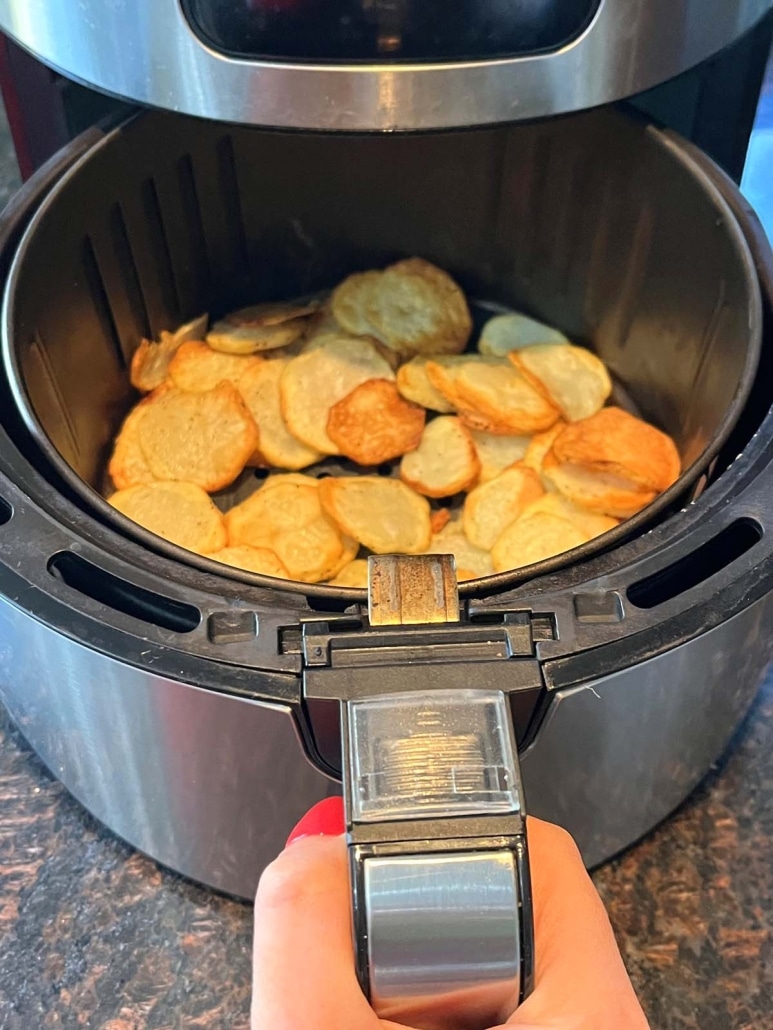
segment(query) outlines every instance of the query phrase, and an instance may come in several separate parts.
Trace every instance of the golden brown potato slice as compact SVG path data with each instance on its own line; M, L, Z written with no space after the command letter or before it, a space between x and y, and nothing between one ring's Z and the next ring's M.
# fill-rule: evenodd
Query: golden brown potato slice
M543 459L542 476L550 486L579 506L615 518L623 519L632 516L652 502L657 496L657 491L646 491L630 479L611 473L601 472L568 462L559 462L552 451Z
M398 262L381 272L358 273L343 282L333 293L332 304L334 316L350 333L373 336L392 350L406 358L418 354L458 354L464 350L472 330L472 321L464 294L448 274L421 258L412 258Z
M232 313L213 325L207 336L207 342L214 350L225 353L246 355L288 346L301 337L307 328L307 318L319 309L320 301L316 299L307 303L280 302L255 305Z
M158 482L130 487L114 494L108 501L114 508L146 529L171 542L195 552L204 554L219 550L225 546L227 538L223 517L204 490L193 484L185 482Z
M246 372L262 363L262 359L255 356L243 356L216 352L204 342L190 341L180 345L169 365L168 376L174 386L179 389L191 392L203 392L213 388L223 381L228 381L236 384Z
M452 554L456 562L458 580L486 577L494 573L490 552L476 547L470 542L464 533L461 520L457 518L447 523L441 530L434 534L426 553L435 554Z
M483 327L477 348L481 354L499 357L503 357L512 352L538 344L548 343L555 344L569 344L568 339L559 331L521 314L511 313L492 317Z
M261 462L274 467L295 470L304 468L320 460L322 456L320 452L300 441L291 433L282 415L280 399L280 381L289 359L278 358L268 361L259 361L239 379L238 388L259 429Z
M326 428L327 433L341 454L363 466L374 466L389 461L415 449L421 441L426 418L424 409L405 401L400 395L393 381L381 379L372 379L363 383L331 407Z
M397 372L397 387L402 396L408 400L425 408L440 413L450 413L454 411L454 407L432 383L427 372L427 363L429 359L424 356L416 356L406 363L400 366Z
M140 443L151 472L158 480L177 480L194 483L210 492L225 488L241 473L259 441L258 428L234 384L223 382L211 390L194 394L169 386L161 387L148 399L138 426Z
M480 483L484 483L496 477L507 468L523 460L532 438L528 436L504 436L472 430L471 434L481 466L479 478Z
M207 330L208 316L203 315L182 326L172 333L162 331L159 343L143 340L133 356L130 368L130 379L133 386L141 392L149 392L161 386L167 378L169 365L179 347L184 343L189 341L202 340Z
M538 512L518 519L507 527L496 542L492 550L492 557L495 571L502 572L527 566L570 550L587 542L588 536L568 521L548 512Z
M566 423L560 420L547 431L534 435L531 440L523 459L524 464L541 474L544 460L551 449L554 441L559 433L565 428Z
M591 417L602 408L612 391L612 384L605 365L596 355L583 348L571 345L546 343L533 346L509 354L509 358L516 368L535 386L543 392L569 422L574 422Z
M468 539L476 546L489 551L507 526L520 516L529 505L540 498L544 492L537 474L527 466L517 466L506 470L497 477L473 489L465 500L463 512L463 528Z
M115 441L113 452L108 465L108 472L113 483L118 491L129 487L156 481L146 459L140 443L139 426L144 411L151 398L149 397L142 400L126 417Z
M348 337L328 337L318 346L290 360L284 369L280 382L280 395L281 411L291 433L305 444L321 453L331 455L340 453L337 446L327 433L327 424L331 408L363 383L372 379L394 380L394 374L387 363L367 340Z
M291 578L289 573L274 551L265 547L257 547L246 545L227 547L208 555L212 559L235 568L254 573L285 579Z
M367 559L356 559L345 566L329 583L334 586L363 589L367 589L368 585L368 563Z
M431 531L433 535L439 533L451 520L451 513L449 509L445 507L432 511L430 519L431 527Z
M472 438L460 419L454 416L440 416L427 424L417 449L405 455L401 461L400 470L401 479L419 493L432 498L448 497L467 489L477 480L480 470L480 465Z
M672 439L654 427L617 407L608 407L589 418L564 428L553 443L553 452L560 463L571 463L599 472L604 472L631 480L645 490L662 492L675 482L680 475L681 463L678 451Z
M326 510L345 534L358 541L373 552L380 554L400 553L417 554L424 552L430 541L430 507L428 502L400 481L374 476L346 478L328 478L321 481L319 488L321 502Z
M559 417L558 409L506 360L472 358L454 369L454 386L462 405L481 415L493 425L508 428L512 435L526 435L548 429Z
M565 519L590 538L595 538L609 531L619 525L619 520L608 516L590 511L574 504L561 494L554 492L549 492L528 506L523 515L525 517L538 512L546 512Z

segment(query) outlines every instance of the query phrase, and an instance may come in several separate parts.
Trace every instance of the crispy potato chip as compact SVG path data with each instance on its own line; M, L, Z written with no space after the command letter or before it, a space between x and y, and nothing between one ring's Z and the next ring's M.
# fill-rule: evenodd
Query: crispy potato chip
M381 272L358 273L344 281L333 293L332 304L334 316L350 333L373 336L392 350L404 357L420 354L457 354L464 350L472 330L472 321L464 294L447 273L420 258L412 258L398 262Z
M322 307L322 298L316 297L304 302L292 301L265 302L240 309L227 315L219 324L225 324L230 327L267 327L280 325L313 315Z
M560 419L553 427L532 437L523 459L524 464L541 474L544 460L546 456L550 451L557 436L567 424Z
M520 516L529 505L540 498L544 492L537 474L527 466L517 466L506 470L495 478L475 488L466 498L463 511L463 526L466 537L476 546L489 551L507 526Z
M479 359L471 358L453 369L453 385L460 399L460 405L480 414L494 426L508 427L511 435L524 435L545 430L555 423L560 414L554 405L505 359Z
M507 468L524 459L532 438L528 436L504 436L472 430L471 434L481 467L479 477L481 483L487 482L497 476Z
M368 585L368 563L367 559L356 559L345 566L334 578L330 580L330 585L341 587L355 588L360 589L367 589Z
M389 366L368 341L349 337L328 337L322 344L288 361L280 380L280 398L282 414L292 434L307 445L324 454L339 454L339 449L327 432L327 424L331 408L363 383L371 379L393 380L394 376Z
M270 466L295 470L304 468L320 460L322 456L320 452L299 441L290 431L281 413L279 382L290 359L277 359L267 361L258 361L239 379L238 388L259 429L260 444L259 451L264 463ZM253 455L252 464L257 456Z
M299 529L279 533L272 538L272 545L278 556L288 570L292 578L310 583L319 582L334 576L340 568L349 563L358 550L356 545L344 549L343 537L335 523L323 513L318 518Z
M483 327L478 345L478 349L481 354L499 357L503 357L514 351L537 344L549 343L554 344L568 344L569 340L559 331L521 314L511 313L493 317Z
M243 356L216 352L204 342L190 341L180 345L169 365L168 376L174 386L179 389L191 392L203 392L213 388L223 381L228 381L236 384L247 371L261 364L262 359L255 356Z
M524 512L523 517L540 512L546 512L565 519L590 538L595 538L611 530L619 524L619 520L602 514L595 513L574 504L560 493L549 492L529 505Z
M445 507L432 511L430 519L431 531L433 535L439 533L451 520L451 513L449 509Z
M426 416L424 409L405 401L400 395L393 381L381 379L369 379L331 407L326 428L327 433L341 454L363 466L375 466L401 456L419 446L424 428Z
M495 571L502 572L523 567L545 560L586 543L589 538L586 534L566 520L548 512L538 512L518 519L507 527L496 542L492 550L492 557Z
M185 482L158 482L129 487L114 494L108 501L114 508L146 529L175 544L199 553L207 553L219 550L225 546L227 538L223 517L204 490L193 484Z
M456 562L458 580L486 577L493 574L493 566L490 553L486 550L475 547L468 539L464 533L461 520L457 518L452 520L438 532L434 534L426 553L433 554L452 554Z
M552 450L543 461L542 476L550 486L581 507L616 518L624 519L632 516L652 502L657 496L657 491L647 491L631 480L612 473L601 472L568 462L559 462Z
M318 298L307 303L283 302L259 304L232 313L213 325L205 340L213 350L230 354L248 355L261 351L268 351L289 346L301 338L307 329L308 317L319 309L321 302Z
M108 473L117 490L122 490L132 486L150 483L156 481L141 447L139 435L139 424L145 409L151 398L147 396L126 417L115 441L113 452L108 465Z
M400 463L400 475L402 480L418 492L426 496L436 498L448 497L469 488L478 478L480 465L471 436L458 417L451 416L440 416L427 424L417 449L405 455Z
M245 545L233 547L227 547L208 555L212 559L235 568L254 573L285 579L291 578L289 573L274 551L268 548Z
M225 488L240 474L259 441L258 429L236 387L229 382L223 382L211 390L199 393L182 391L170 386L161 387L148 398L138 425L139 440L150 470L157 479L191 482L210 492Z
M320 481L319 492L323 506L345 534L353 538L375 553L382 554L400 553L420 554L428 547L431 535L429 502L400 481L374 476L347 478L328 478Z
M165 331L161 333L160 341L156 343L144 339L133 355L130 368L130 380L133 386L141 392L149 392L161 386L167 378L169 365L177 350L182 344L192 340L202 340L207 331L208 315L202 315L171 333Z
M601 409L612 392L612 384L605 365L596 355L583 348L565 344L546 343L533 346L511 353L509 357L514 366L534 385L543 392L570 423L589 418Z
M428 375L426 366L429 359L423 356L416 356L406 363L400 366L397 372L397 388L404 398L427 409L441 413L450 413L454 411L453 405L440 393L432 383Z
M681 469L679 453L671 438L647 423L616 407L608 407L589 418L564 428L554 441L553 452L560 463L568 462L596 471L609 473L631 480L643 489L662 492L678 479Z

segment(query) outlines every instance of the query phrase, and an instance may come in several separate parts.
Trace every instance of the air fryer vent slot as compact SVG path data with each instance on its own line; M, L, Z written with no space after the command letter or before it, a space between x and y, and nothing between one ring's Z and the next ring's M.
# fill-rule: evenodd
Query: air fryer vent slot
M627 599L638 609L650 610L671 600L702 584L750 551L763 537L762 527L750 519L740 519L726 528L716 536L685 557L645 579L631 585L627 591Z
M13 510L10 504L0 497L0 526L7 524L11 519L13 515Z
M173 632L188 633L196 629L201 621L201 613L195 607L131 584L72 552L64 551L53 556L48 562L48 570L51 575L73 589L97 602L125 615Z

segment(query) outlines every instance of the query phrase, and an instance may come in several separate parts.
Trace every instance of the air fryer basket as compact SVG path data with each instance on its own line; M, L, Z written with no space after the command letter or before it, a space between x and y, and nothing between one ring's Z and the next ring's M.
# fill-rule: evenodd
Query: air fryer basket
M160 113L144 113L115 130L65 174L28 227L6 287L2 348L16 403L44 462L89 508L159 550L222 574L270 584L276 582L212 563L166 543L115 513L98 495L112 439L135 397L128 382L128 363L142 336L156 336L207 310L213 317L243 304L304 294L330 287L350 272L416 253L451 271L470 296L528 312L595 348L639 413L675 437L685 470L680 481L643 512L606 536L564 556L486 581L493 587L574 561L629 534L682 501L716 457L742 410L756 372L761 338L761 302L753 264L739 226L711 181L669 136L619 111L604 110L558 120L482 131L424 136L333 136L279 133L208 123ZM308 594L332 588L300 586Z

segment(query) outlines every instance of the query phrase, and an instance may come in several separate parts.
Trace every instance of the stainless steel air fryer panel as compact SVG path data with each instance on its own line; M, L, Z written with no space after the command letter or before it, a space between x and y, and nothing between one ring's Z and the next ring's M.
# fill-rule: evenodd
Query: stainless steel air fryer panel
M411 44L411 30L425 4L372 4L363 35L337 51L350 63L295 58L280 39L270 45L266 28L250 45L250 26L270 24L260 0L241 5L242 13L219 15L214 0L194 2L199 29L194 31L179 0L83 0L65 5L58 0L0 0L0 27L52 67L107 92L150 105L220 120L278 127L349 131L437 129L511 121L594 107L647 89L701 62L744 33L773 6L773 0L602 0L593 14L593 4L564 3L574 16L556 15L556 3L541 3L539 19L524 17L522 26L513 30L506 3L474 5L492 15L493 56L476 39L462 47L468 54L453 53L464 41L460 30L431 61L432 49ZM227 47L225 35L246 38L251 48L291 59L247 59L229 56L214 48L216 36ZM339 12L339 21L319 30L319 39L330 38L329 55L335 56L334 42L340 35L341 5L327 5L326 12ZM304 26L314 26L321 5L305 0L297 16ZM422 55L412 61L389 60L402 50ZM534 51L514 57L507 54L526 46ZM383 22L387 8L398 23ZM442 20L454 25L454 18L443 11ZM577 35L586 14L592 19ZM208 31L209 43L198 33Z

